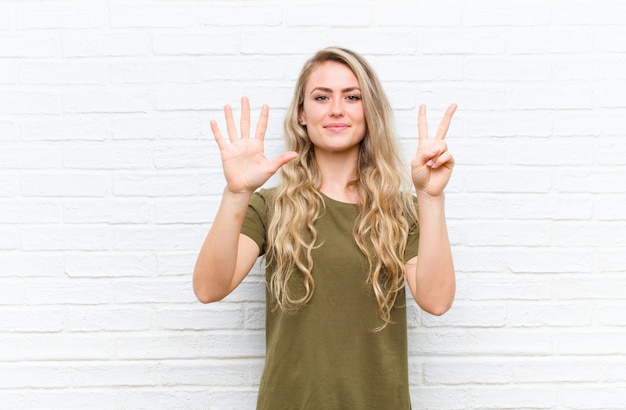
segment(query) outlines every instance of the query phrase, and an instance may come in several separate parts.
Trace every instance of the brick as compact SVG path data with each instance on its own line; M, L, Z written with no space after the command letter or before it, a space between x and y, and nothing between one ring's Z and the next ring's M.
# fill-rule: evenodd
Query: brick
M60 174L27 174L22 176L20 182L20 190L22 195L30 197L47 197L51 196L70 197L101 197L107 194L111 191L110 185L111 185L110 177L104 174L84 173L64 173Z
M155 222L159 224L209 223L214 221L220 201L217 197L205 199L187 199L183 200L167 199L161 199L155 202L154 212Z
M455 303L450 310L440 317L435 317L431 315L424 315L422 319L423 326L428 327L469 327L473 328L488 327L500 327L504 326L506 322L507 310L506 305L500 304Z
M69 140L73 141L80 140L103 140L108 138L111 134L111 129L108 120L103 119L60 116L50 117L39 117L35 120L27 118L20 121L20 136L22 140L31 141L60 141Z
M180 145L182 140L195 140L205 135L202 123L202 118L194 116L177 115L165 117L161 115L152 116L147 114L146 116L127 118L128 117L113 118L111 121L112 135L113 139L120 140L166 140L171 139L176 141Z
M17 175L5 174L7 175L0 174L0 197L14 197L18 195L19 189L19 183Z
M51 114L59 114L61 111L61 99L59 95L51 92L37 91L8 91L3 93L3 97L0 101L0 112L9 114L24 115ZM3 39L0 39L1 44Z
M541 86L520 87L510 90L508 94L508 106L513 109L529 110L544 109L590 109L592 106L593 91L589 88L582 86L560 87L556 86L545 88Z
M503 30L495 28L476 28L460 30L458 29L449 29L445 30L432 28L419 31L419 50L424 54L440 54L444 55L455 54L482 55L503 54L506 49L506 34Z
M151 278L131 280L130 278L125 279L121 278L113 283L110 290L112 299L117 304L125 304L162 303L182 303L187 304L196 301L192 285L191 277L186 277L179 279L158 279ZM190 272L193 267L190 265Z
M424 384L428 386L439 385L453 385L476 384L484 385L509 383L513 381L513 366L505 360L498 358L467 358L455 361L444 358L430 358L428 359L423 359L424 373Z
M34 200L12 199L10 200L0 200L0 223L13 224L42 223L57 223L61 222L61 209L59 203L53 200Z
M507 315L507 325L513 327L522 327L527 328L547 326L552 328L567 327L584 327L592 325L593 313L587 304L555 303L547 303L539 302L535 303L519 302L508 304Z
M105 169L114 169L118 170L131 169L149 169L153 168L153 159L150 150L146 148L145 144L139 143L120 142L76 142L65 148L64 163L66 169L92 169L96 170Z
M470 246L544 246L550 244L550 226L542 222L518 221L480 221L482 222L467 223L464 238L464 243Z
M478 273L473 275L468 279L469 295L469 299L480 301L490 300L494 301L501 300L544 300L551 297L551 290L547 283L549 283L549 279L536 275L524 274L508 275L500 273L496 274L482 274Z
M333 29L330 36L332 44L341 44L343 47L354 50L365 56L374 67L377 61L376 55L385 58L390 55L410 55L418 51L418 34L409 28L387 28L383 29L377 28L372 28L357 30L350 28Z
M62 276L64 271L64 261L61 255L51 253L47 252L38 253L26 252L10 252L0 253L0 264L3 268L0 272L0 277L46 277L57 278Z
M190 251L184 252L176 252L160 253L157 255L157 271L159 276L175 276L188 275L195 264L197 256L197 251Z
M60 169L63 165L63 147L53 144L21 144L5 144L0 152L0 161L5 169L40 169L44 168L55 169Z
M286 54L301 54L303 50L315 50L323 48L327 45L325 39L328 35L330 29L326 27L321 29L314 29L306 28L296 31L285 29L246 30L241 33L241 52L244 54L265 54L269 55ZM290 39L290 42L281 41L288 35Z
M463 11L463 24L470 26L541 26L549 24L551 15L549 8L542 6L540 1L516 2L513 4L505 5L496 1L492 0L470 4Z
M144 224L149 223L152 219L152 207L150 203L144 199L123 198L117 199L84 199L77 198L62 201L63 222L70 224L82 224L99 223L122 224Z
M156 269L156 260L154 255L144 254L125 254L102 252L104 253L92 253L86 254L70 254L65 256L65 273L70 277L145 277L153 276Z
M378 75L386 81L426 81L430 82L445 81L462 80L464 76L461 61L461 57L455 56L432 56L414 57L398 56L390 58L380 59L378 63Z
M158 58L153 59L144 57L143 58L121 59L117 59L111 63L111 82L116 83L127 84L171 82L176 83L192 83L197 81L202 68L199 70L195 61L188 58Z
M4 142L9 141L16 141L18 136L18 132L17 127L15 122L10 121L6 121L0 120L0 141Z
M469 394L477 398L474 400L479 408L513 408L517 409L525 406L536 409L545 408L556 408L559 399L559 395L555 388L551 386L543 386L539 387L535 386L518 385L502 386L482 386L478 385L470 388Z
M210 329L233 330L242 329L244 320L244 312L239 305L223 303L224 304L212 304L183 309L177 308L158 309L156 313L156 324L159 329L168 330L205 330Z
M135 363L113 362L103 362L99 363L89 363L73 365L69 370L72 386L78 388L82 387L91 388L98 386L105 387L154 386L158 385L159 369L159 364L156 362L141 362Z
M396 27L403 26L416 27L441 26L445 27L456 26L461 23L463 9L462 2L456 1L442 1L435 3L426 2L420 3L417 8L413 2L407 1L396 1L392 2L376 3L373 6L373 21L376 25L384 28L388 26Z
M112 27L153 27L157 28L166 27L174 28L179 27L188 27L193 25L196 20L196 7L192 4L183 4L165 3L151 4L147 3L143 4L127 4L120 3L109 6L110 18L110 23Z
M144 332L142 333L130 332L118 334L114 337L114 341L116 349L116 358L122 360L146 360L169 359L182 359L200 357L203 353L202 349L203 342L201 334L197 333L185 333L180 331L175 333L164 333Z
M0 332L16 334L29 332L30 333L53 333L61 331L64 326L63 308L31 308L25 309L21 308L4 309L0 309L3 320L0 324Z
M0 339L0 361L38 361L61 360L85 360L106 359L112 356L114 347L112 337L105 335L61 334L40 333L42 334L29 334L27 338L22 335L14 335ZM20 346L20 349L15 349L15 346Z
M64 323L64 330L70 332L119 332L123 331L136 332L145 332L151 330L154 322L154 309L148 305L140 306L118 305L102 305L100 300L99 304L89 305L83 305L65 306Z
M147 197L170 196L182 196L195 195L198 191L198 183L196 175L176 174L136 173L120 173L114 177L112 192L114 196L123 197Z
M169 31L162 33L158 31L152 35L153 49L156 55L234 55L239 53L241 48L241 35L238 30L224 30L195 31L176 30L175 32Z
M104 227L70 226L46 226L34 227L25 227L20 230L20 243L23 250L38 250L42 251L57 250L78 250L91 251L107 249L111 246L113 234L110 228Z
M17 60L7 60L5 61L0 61L0 84L17 84L18 80L18 64Z
M38 33L30 33L26 32L6 33L0 32L0 42L3 46L0 49L0 57L52 57L58 55L60 51L60 44L57 36L52 32L44 32Z
M19 236L17 229L13 228L4 228L0 227L0 250L13 250L17 249L20 241Z
M61 44L63 56L68 57L86 57L109 56L127 56L148 55L151 51L151 37L149 33L139 30L134 30L114 30L92 31L81 32L79 36L74 31L67 31L60 33Z
M19 70L19 75L20 83L37 85L40 84L103 84L109 81L109 64L105 61L89 61L81 59L73 60L66 59L62 61L48 61L34 60L21 62Z
M534 55L541 54L579 54L592 52L596 48L593 43L595 30L584 26L576 26L572 28L565 27L561 28L519 27L509 28L507 31L507 51L513 54L530 54Z
M607 25L623 25L626 21L626 8L623 3L610 0L603 0L597 1L592 4L582 0L572 1L559 0L555 2L552 12L552 19L555 24L560 25Z
M17 363L4 363L0 365L0 384L5 389L22 389L33 388L37 389L56 388L61 388L70 386L70 373L68 368L49 364ZM7 402L3 400L3 405L7 405Z
M219 388L248 386L252 384L258 384L260 377L260 373L263 366L263 360L255 359L246 358L242 359L213 360L209 359L177 360L167 360L160 364L160 379L164 385L169 386L183 385L190 386L215 386Z
M227 26L233 26L233 27L250 25L259 26L278 26L282 24L284 20L283 16L284 12L279 5L267 3L257 4L240 4L232 3L228 4L210 3L201 3L197 4L198 10L197 19L201 25L218 27Z
M485 192L500 193L545 193L551 190L552 186L552 170L549 168L541 169L525 167L518 167L508 166L504 169L498 169L496 172L493 166L490 170L482 168L468 169L464 175L465 187L468 192L485 193Z
M509 195L506 199L507 216L512 219L540 219L563 220L588 220L592 218L595 207L591 196L582 194L562 194L554 195L532 194L523 194L521 195Z
M209 163L219 161L220 156L219 149L214 141L198 141L200 142L186 143L181 142L171 143L166 143L155 145L153 150L154 164L155 168L160 169L173 169L202 168L206 167Z
M148 91L140 88L132 88L123 86L115 87L103 87L94 86L90 87L82 87L75 91L67 91L63 97L63 111L76 114L93 113L142 113L150 111L153 105L150 97ZM94 98L95 94L99 98Z
M22 3L16 8L17 22L18 29L53 29L60 28L64 29L73 28L96 28L105 26L107 21L107 11L103 4L94 3L96 4L82 3L74 4L70 7L62 3L46 3L42 4Z
M537 249L531 250L532 249L509 250L506 253L506 262L508 267L512 272L519 273L566 273L589 272L593 271L594 265L593 255L587 252L581 252L577 249L563 248L558 248Z
M26 304L35 306L42 305L93 305L106 304L112 302L111 285L107 282L79 279L47 279L45 280L29 281L28 286L24 291Z
M335 26L346 27L365 27L369 25L373 17L368 3L362 1L358 2L350 2L338 4L330 1L326 1L313 4L303 4L291 3L284 8L284 17L285 23L288 27L311 26L318 27Z
M210 358L249 357L261 357L265 354L264 343L264 331L241 331L224 333L220 331L211 331L206 334L203 347L202 355Z

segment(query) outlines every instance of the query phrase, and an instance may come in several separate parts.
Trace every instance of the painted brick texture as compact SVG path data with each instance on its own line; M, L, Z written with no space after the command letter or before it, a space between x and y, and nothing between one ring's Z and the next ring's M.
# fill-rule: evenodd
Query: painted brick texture
M626 409L626 3L616 0L287 1L208 0L76 1L0 1L0 409L253 409L264 357L264 289L259 265L225 301L201 305L192 294L191 277L195 257L216 212L224 185L218 151L208 124L212 118L223 122L222 107L249 95L255 117L264 102L271 107L267 152L274 157L282 148L282 122L300 66L315 50L330 45L347 46L365 55L375 67L393 104L398 132L408 161L417 145L417 105L428 104L431 128L451 101L460 105L446 140L457 162L447 193L447 212L458 281L457 300L446 316L432 317L409 303L410 379L413 409Z

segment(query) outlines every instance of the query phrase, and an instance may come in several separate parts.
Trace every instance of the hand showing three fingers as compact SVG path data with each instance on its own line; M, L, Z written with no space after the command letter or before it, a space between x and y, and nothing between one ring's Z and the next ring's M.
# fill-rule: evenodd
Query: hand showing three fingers
M211 120L211 129L220 150L224 174L227 182L228 190L234 193L251 193L264 184L281 166L297 157L297 153L293 151L286 151L274 160L269 160L264 153L264 139L268 123L269 109L267 105L263 105L253 139L250 135L250 106L249 101L245 96L241 101L242 112L240 123L240 136L238 135L231 106L225 106L224 110L229 141L225 140L215 120Z
M425 193L431 196L437 196L441 195L450 178L454 164L454 160L451 154L448 150L444 139L448 130L452 117L457 107L455 104L451 104L446 111L441 121L434 139L428 138L428 129L426 117L426 108L424 105L420 106L418 114L418 133L419 139L417 152L411 162L411 174L413 183L417 191Z

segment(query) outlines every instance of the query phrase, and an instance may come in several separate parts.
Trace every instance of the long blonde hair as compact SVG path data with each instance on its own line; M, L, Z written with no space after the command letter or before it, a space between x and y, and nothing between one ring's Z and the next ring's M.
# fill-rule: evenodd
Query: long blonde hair
M393 124L390 104L375 73L363 57L347 49L332 47L318 51L303 67L295 88L294 97L286 116L284 127L287 149L298 152L298 158L281 167L281 182L277 189L272 219L268 228L268 264L273 264L274 272L269 282L269 289L276 306L286 312L308 302L313 296L315 284L311 271L313 267L312 252L318 246L315 222L324 213L324 203L318 189L323 181L315 160L314 147L304 126L299 123L298 116L303 107L305 85L311 74L320 64L329 61L339 62L352 70L360 85L366 123L366 134L360 145L356 179L350 183L358 195L358 211L353 232L357 246L368 260L369 268L367 283L371 285L378 304L378 312L384 326L391 322L391 313L399 293L404 287L405 281L403 256L410 227L416 223L415 205L412 199L407 178L408 172L399 150ZM287 283L301 275L304 294L295 295L289 292Z

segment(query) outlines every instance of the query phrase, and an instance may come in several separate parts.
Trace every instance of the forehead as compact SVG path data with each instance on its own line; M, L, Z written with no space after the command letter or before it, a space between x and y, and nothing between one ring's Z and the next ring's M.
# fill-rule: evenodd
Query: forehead
M320 87L334 89L342 89L352 87L359 87L359 82L356 76L350 68L345 64L333 61L327 61L317 65L313 70L306 81L305 90L311 90L317 87Z

